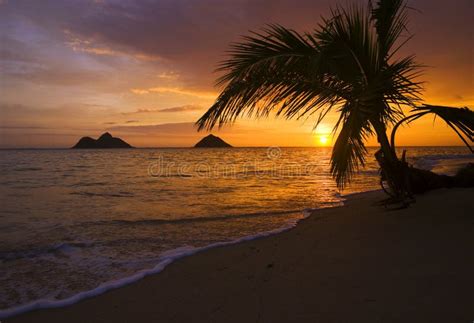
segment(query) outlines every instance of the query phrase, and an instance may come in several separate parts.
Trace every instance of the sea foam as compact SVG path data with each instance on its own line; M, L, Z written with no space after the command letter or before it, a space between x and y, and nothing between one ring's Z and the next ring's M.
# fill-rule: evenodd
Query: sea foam
M96 288L78 293L68 298L58 300L52 299L41 299L7 309L0 310L0 319L3 319L21 314L35 310L44 309L57 308L72 305L82 300L100 295L108 291L128 285L146 277L146 276L159 273L165 269L168 265L181 258L202 252L213 248L231 245L266 237L287 231L295 227L298 222L309 217L315 210L326 208L331 206L323 207L316 209L306 209L302 211L303 217L296 220L289 221L286 226L273 230L263 232L253 235L246 236L230 241L219 242L208 245L204 247L182 247L164 252L158 263L152 268L139 271L125 278L109 281L101 284Z

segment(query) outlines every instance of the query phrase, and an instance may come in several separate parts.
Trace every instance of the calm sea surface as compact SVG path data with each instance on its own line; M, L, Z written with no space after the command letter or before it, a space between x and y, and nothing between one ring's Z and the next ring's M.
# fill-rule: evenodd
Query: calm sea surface
M93 290L104 283L123 280L130 276L153 268L164 260L216 243L229 241L291 226L306 215L304 210L337 205L343 200L329 173L330 148L234 148L230 149L149 149L115 150L0 150L0 311L42 299L57 300L66 299L80 292ZM461 165L474 160L465 147L438 147L434 148L408 148L408 155L415 165L443 173L451 173ZM369 149L367 165L342 194L378 189L378 172L373 156L374 149Z

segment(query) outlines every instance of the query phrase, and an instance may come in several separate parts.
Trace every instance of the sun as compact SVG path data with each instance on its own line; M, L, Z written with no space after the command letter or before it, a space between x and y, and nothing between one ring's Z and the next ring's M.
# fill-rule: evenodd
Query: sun
M331 143L331 128L326 124L319 124L317 128L313 130L314 141L316 146L329 146Z
M319 136L318 140L320 145L324 146L328 144L329 140L329 137L326 135L319 135Z

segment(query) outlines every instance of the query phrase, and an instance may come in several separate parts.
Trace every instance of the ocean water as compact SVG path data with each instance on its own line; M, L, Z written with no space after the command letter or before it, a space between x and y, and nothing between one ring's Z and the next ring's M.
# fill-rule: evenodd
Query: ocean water
M362 169L348 188L340 193L329 173L330 148L269 148L195 149L71 150L0 150L0 317L22 310L72 303L77 300L140 278L146 274L159 271L174 259L208 247L232 242L280 231L293 226L312 209L340 205L343 200L342 194L378 189L378 168L373 157L374 149L370 147L366 167ZM465 147L407 147L410 162L419 167L449 174L474 159Z

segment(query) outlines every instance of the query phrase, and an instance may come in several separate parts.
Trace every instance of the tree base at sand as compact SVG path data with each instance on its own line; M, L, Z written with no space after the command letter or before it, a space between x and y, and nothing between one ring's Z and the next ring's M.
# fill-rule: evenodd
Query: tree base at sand
M437 174L431 171L413 167L406 164L400 166L404 170L400 173L400 177L404 182L406 189L405 197L412 198L414 194L421 194L435 189L461 187L474 187L474 163L469 163L458 171L454 176L452 176ZM385 192L395 199L401 197L397 194L396 194L387 182L386 176L382 175L381 184Z

